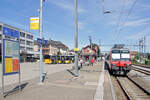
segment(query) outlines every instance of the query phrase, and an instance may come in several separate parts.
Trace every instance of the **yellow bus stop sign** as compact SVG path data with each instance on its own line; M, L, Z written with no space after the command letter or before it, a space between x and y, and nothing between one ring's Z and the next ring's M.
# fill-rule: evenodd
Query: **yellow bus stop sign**
M30 20L30 30L39 30L39 17L31 17Z

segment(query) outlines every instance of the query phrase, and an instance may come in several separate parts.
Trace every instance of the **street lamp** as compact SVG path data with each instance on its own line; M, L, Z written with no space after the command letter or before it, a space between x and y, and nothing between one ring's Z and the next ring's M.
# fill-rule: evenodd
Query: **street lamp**
M74 38L75 46L74 50L75 52L75 77L78 77L79 76L78 69L78 0L74 0L75 12L75 34L74 32L75 36ZM75 51L75 49L76 49L76 50Z
M105 11L104 6L104 0L102 0L102 6L103 14L111 13L111 11Z

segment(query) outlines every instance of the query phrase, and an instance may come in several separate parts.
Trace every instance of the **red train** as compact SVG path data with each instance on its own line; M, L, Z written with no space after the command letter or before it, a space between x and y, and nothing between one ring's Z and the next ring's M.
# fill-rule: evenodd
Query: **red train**
M123 75L121 74L125 75L130 71L132 63L132 58L131 53L129 49L125 48L122 46L117 46L115 45L110 51L110 52L106 59L107 67L110 73L112 74L116 74Z

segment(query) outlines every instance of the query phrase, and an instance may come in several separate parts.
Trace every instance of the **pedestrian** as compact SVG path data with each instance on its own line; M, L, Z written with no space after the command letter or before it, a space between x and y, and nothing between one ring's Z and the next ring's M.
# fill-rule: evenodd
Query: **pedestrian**
M92 67L95 61L95 59L93 57L91 60Z
M80 62L80 66L82 67L83 63L83 59L81 58L79 62Z

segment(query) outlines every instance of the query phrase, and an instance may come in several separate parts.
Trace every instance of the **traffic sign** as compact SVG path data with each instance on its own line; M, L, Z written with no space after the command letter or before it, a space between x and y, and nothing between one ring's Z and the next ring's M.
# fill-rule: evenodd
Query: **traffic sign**
M37 39L37 43L42 44L42 39L38 38Z
M48 43L48 40L44 40L44 39L37 38L37 43L45 45Z
M48 40L43 40L43 44L46 45L48 42Z

